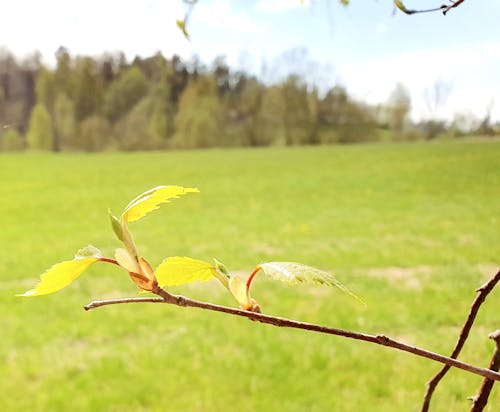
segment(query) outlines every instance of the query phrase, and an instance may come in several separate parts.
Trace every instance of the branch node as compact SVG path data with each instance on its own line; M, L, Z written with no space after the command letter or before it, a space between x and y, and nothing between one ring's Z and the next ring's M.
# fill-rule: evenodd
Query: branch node
M488 337L489 338L495 341L496 345L499 346L500 344L500 329L489 334Z

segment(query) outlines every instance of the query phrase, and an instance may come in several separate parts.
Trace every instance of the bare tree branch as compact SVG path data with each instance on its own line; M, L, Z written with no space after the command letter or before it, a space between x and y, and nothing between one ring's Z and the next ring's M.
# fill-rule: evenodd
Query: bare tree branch
M244 317L256 321L279 327L287 327L340 336L352 339L364 341L392 348L411 353L415 355L429 359L479 375L492 380L500 380L500 374L489 369L479 368L469 364L413 346L400 342L383 335L373 335L327 327L315 324L297 321L285 318L267 315L195 300L182 296L172 294L159 287L152 291L161 298L131 298L96 301L90 303L84 307L85 311L103 306L126 303L142 303L146 302L155 303L165 303L185 307L194 307Z
M462 328L458 339L451 355L450 358L456 359L463 347L467 339L480 307L488 295L500 280L500 270L494 276L477 290L478 293L470 308L466 321ZM432 396L437 386L441 380L446 374L450 368L450 365L446 365L427 383L427 387L421 412L428 412Z
M482 412L487 404L490 393L495 382L486 378L485 378L482 383L481 387L478 394L473 399L473 404L470 412ZM500 365L500 330L497 330L489 335L489 338L495 341L496 347L492 358L490 364L489 369L493 370L498 372Z
M433 12L440 11L445 15L452 9L457 7L466 0L455 0L457 1L450 0L450 4L446 5L446 4L441 5L441 6L429 9L417 10L411 9L407 9L400 0L395 0L395 3L398 9L409 15L413 14Z

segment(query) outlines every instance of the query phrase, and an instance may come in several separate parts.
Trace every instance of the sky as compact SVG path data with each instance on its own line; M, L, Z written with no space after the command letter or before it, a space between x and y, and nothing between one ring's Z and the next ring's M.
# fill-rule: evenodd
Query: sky
M296 71L324 91L335 85L342 85L356 98L375 104L385 102L398 82L404 83L412 95L412 117L416 120L436 115L451 119L455 113L470 114L483 118L488 107L493 101L492 119L500 122L500 0L468 0L445 16L439 13L428 13L409 16L395 11L391 0L352 0L349 7L343 7L335 0L199 0L188 21L189 41L184 38L174 22L183 17L188 7L180 0L17 0L0 4L0 44L20 57L38 49L47 63L53 63L55 50L61 45L67 47L72 54L97 54L121 50L131 59L136 55L147 57L160 50L167 58L177 53L187 59L197 54L208 66L216 56L224 56L231 67L247 70L270 81L275 80L289 71ZM436 83L448 92L445 104L434 112L428 108ZM404 0L408 8L440 6L445 0Z

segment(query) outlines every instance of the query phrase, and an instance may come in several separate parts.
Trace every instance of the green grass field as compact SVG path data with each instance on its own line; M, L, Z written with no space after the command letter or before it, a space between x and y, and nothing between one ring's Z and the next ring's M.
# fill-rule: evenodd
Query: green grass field
M252 293L266 313L369 333L381 333L446 355L450 352L477 288L500 267L500 141L451 143L222 150L127 154L46 154L0 155L0 306L1 314L0 365L0 411L418 411L426 382L441 366L427 360L371 344L296 330L280 329L216 313L163 305L120 305L84 312L82 306L92 300L138 294L124 271L98 264L73 285L54 295L36 298L18 298L13 296L32 287L40 273L58 261L71 258L77 249L91 243L110 255L118 245L108 223L107 208L118 214L133 196L161 183L198 187L202 193L177 199L131 227L140 250L155 266L166 256L184 255L202 259L218 258L234 271L249 272L256 264L267 261L292 260L329 270L367 302L367 309L336 290L319 287L290 287L257 278ZM486 367L494 349L486 334L499 328L500 291L497 287L484 306L460 359ZM435 411L468 411L467 397L476 393L482 378L453 369L437 389L432 406ZM222 304L235 305L219 284L211 282L175 288L174 292ZM491 395L489 412L500 404L500 390L498 384Z

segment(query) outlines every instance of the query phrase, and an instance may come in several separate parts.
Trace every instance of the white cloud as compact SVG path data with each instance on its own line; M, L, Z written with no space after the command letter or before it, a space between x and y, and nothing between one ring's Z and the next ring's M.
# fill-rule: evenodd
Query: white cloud
M349 90L373 103L385 101L397 82L401 82L408 87L412 95L413 111L413 116L417 118L425 117L429 114L425 103L424 94L425 90L431 88L437 79L442 79L451 84L451 92L446 104L440 114L450 119L454 112L469 110L480 116L484 115L486 107L492 98L498 101L493 114L496 119L500 119L500 83L496 73L500 72L500 42L484 42L467 44L457 47L442 49L430 49L407 52L385 58L368 61L352 65L337 65L338 72L344 84L348 86Z
M106 1L94 0L68 2L64 0L48 0L44 2L33 0L19 0L2 4L2 22L0 26L0 45L6 46L17 54L24 54L37 49L50 61L57 48L62 45L67 46L71 52L82 54L98 54L108 50L123 50L127 55L148 54L161 50L169 54L182 52L191 48L175 25L175 19L183 16L185 8L181 2L173 2L161 0L150 0L146 3L139 0L130 0L124 1L110 0Z
M287 10L294 9L301 7L309 7L311 4L311 0L302 0L304 1L296 0L260 0L255 7L257 11L275 12L279 12Z

